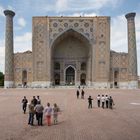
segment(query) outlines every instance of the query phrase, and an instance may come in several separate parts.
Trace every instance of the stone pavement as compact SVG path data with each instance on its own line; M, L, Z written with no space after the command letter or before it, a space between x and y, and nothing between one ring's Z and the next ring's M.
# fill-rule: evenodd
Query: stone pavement
M101 90L85 89L86 96L84 100L82 99L76 99L76 89L10 89L4 90L6 89L0 89L0 140L140 140L140 90ZM59 116L59 121L58 125L53 125L49 127L45 124L45 120L43 126L36 126L36 121L34 126L29 126L27 123L28 118L28 114L23 114L21 106L21 101L23 96L27 96L28 100L31 100L33 95L40 95L43 105L45 106L47 102L50 102L51 104L56 103L61 107L62 112ZM95 99L99 93L102 94L108 94L113 96L115 102L115 106L113 110L107 109L97 108L96 99ZM90 94L94 98L93 109L88 109L87 99Z

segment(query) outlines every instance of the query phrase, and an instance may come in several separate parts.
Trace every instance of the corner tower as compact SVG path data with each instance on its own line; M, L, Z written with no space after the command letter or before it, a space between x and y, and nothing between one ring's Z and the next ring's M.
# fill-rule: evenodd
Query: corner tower
M136 88L138 87L137 78L137 55L136 42L135 27L135 17L136 13L129 13L125 15L125 16L127 20L128 36L128 67L129 83L129 88Z
M14 66L13 68L14 62L13 46L13 18L15 15L15 13L13 11L9 10L5 10L4 13L6 17L6 24L5 39L5 72L4 87L6 88L10 88L14 86Z

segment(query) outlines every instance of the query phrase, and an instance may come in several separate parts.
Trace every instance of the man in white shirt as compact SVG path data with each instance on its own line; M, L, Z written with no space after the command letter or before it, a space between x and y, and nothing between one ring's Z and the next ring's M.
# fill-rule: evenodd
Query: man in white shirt
M97 103L98 107L100 107L101 99L100 95L98 95L97 98Z
M109 104L109 99L108 95L105 96L106 108L108 108Z
M102 95L101 99L102 105L103 110L104 109L105 99L104 95Z

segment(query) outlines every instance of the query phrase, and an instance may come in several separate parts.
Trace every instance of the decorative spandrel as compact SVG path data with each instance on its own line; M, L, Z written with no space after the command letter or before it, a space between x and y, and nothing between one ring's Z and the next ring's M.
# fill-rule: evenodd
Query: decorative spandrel
M94 21L90 19L83 19L81 23L81 19L65 19L61 18L63 19L50 19L49 24L50 30L49 28L50 34L49 32L50 36L50 42L52 42L53 41L55 37L59 36L59 34L60 34L68 30L68 29L72 29L78 31L78 32L83 34L90 40L91 40L95 37L93 37L94 33L94 25L93 27Z

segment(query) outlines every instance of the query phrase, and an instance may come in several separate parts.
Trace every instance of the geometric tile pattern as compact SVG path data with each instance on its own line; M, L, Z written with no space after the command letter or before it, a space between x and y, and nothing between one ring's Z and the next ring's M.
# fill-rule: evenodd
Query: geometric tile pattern
M117 81L119 82L120 81L127 81L128 79L128 53L119 53L112 51L111 52L110 61L111 75L111 80L115 79L113 78L115 73L116 70L118 73Z
M5 35L6 33L5 38L5 81L14 81L14 78L13 75L14 77L13 73L14 75L13 70L13 16L10 15L10 12L9 15L6 15L6 31Z
M136 47L136 43L135 30L135 26L134 19L129 20L128 18L128 47L129 61L129 74L135 76L137 76L137 60Z
M132 81L137 81L137 56L136 43L135 28L135 17L136 13L128 13L130 14L126 14L125 16L127 20L128 34L128 52L129 58L128 56L129 71L128 69L129 73L129 80Z
M14 77L15 85L20 86L23 84L23 71L26 71L27 73L27 85L31 84L33 75L32 63L33 65L32 60L32 52L30 51L25 51L27 52L19 53L15 53L14 56Z
M53 69L52 62L53 61L51 56L52 54L54 55L51 47L54 41L58 42L57 38L62 35L65 35L61 38L59 38L59 42L65 36L66 38L67 34L68 36L67 31L76 31L74 32L69 32L74 34L77 38L77 41L82 40L80 42L84 41L85 37L90 41L93 51L96 50L96 56L98 53L98 58L96 58L97 68L96 67L97 72L96 74L97 78L100 77L100 79L104 79L108 81L109 70L110 48L109 39L110 41L110 33L109 35L110 27L110 21L108 17L34 17L33 20L33 55L34 59L33 65L34 75L34 79L35 81L39 81L43 80L44 76L42 75L45 75L52 78L54 76L50 73L50 69L48 67L52 66L52 70ZM76 52L77 55L81 53L81 49L80 51L76 49L79 45L78 45L72 44L72 39L71 41L66 43L66 44L70 44L74 50L68 50L67 53L63 53L63 54L68 55L64 57L70 57L71 59ZM76 57L76 60L74 60L74 64L78 61L80 62ZM72 65L72 60L67 64ZM95 46L93 49L93 45L96 45L96 49ZM88 66L88 69L90 69L91 66ZM92 62L91 65L95 65ZM79 46L83 46L83 44L82 44ZM88 70L87 70L88 73L90 71ZM66 63L66 59L64 59L65 61ZM86 75L90 75L89 73ZM93 75L93 77L91 79L95 77ZM62 54L61 59L63 56ZM82 56L79 57L82 58ZM63 47L66 48L68 47ZM93 55L92 53L91 56Z
M100 19L98 21L98 47L97 52L99 59L98 57L99 65L98 63L99 67L98 74L100 79L105 79L107 78L108 80L108 74L107 76L108 72L107 74L108 69L107 71L108 67L109 67L107 62L108 62L110 58L108 58L108 52L109 54L108 49L109 51L108 47L110 46L107 46L106 42L106 38L108 38L107 35L108 31L107 33L108 30L107 29L108 24L107 21L108 20Z
M90 40L91 40L95 37L93 37L95 29L94 28L94 19L92 18L88 18L84 19L80 18L64 18L66 17L54 18L53 17L49 19L49 24L50 30L49 28L50 34L50 42L51 42L60 34L68 30L69 29L73 29L77 31L82 34L83 34Z
M35 69L34 73L36 81L39 80L40 80L45 77L43 77L44 73L44 66L43 64L46 58L45 53L46 55L45 51L46 53L46 48L44 47L46 42L44 41L48 38L46 38L46 29L47 31L46 27L47 29L46 24L46 18L44 19L40 18L40 20L34 20L33 25L34 23L33 30L33 50L34 60L35 60L33 64L34 64L34 71ZM45 37L46 39L44 39Z

